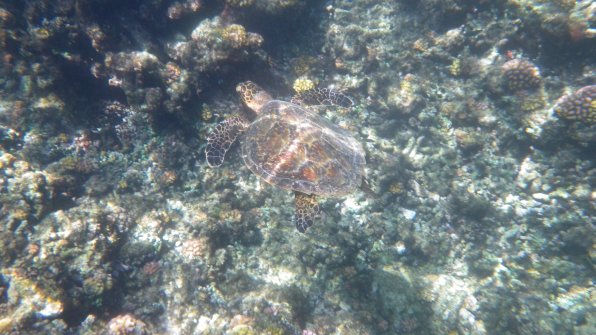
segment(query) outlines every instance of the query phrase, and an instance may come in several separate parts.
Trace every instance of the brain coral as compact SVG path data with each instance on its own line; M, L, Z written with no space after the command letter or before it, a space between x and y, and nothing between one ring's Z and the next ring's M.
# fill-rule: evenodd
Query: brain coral
M532 63L526 60L520 59L514 59L503 64L502 71L507 84L510 90L515 91L537 88L541 84L542 80L538 68Z
M591 123L596 123L596 102L594 98L596 97L596 85L589 85L591 86L586 86L578 90L572 94L566 95L560 98L555 105L554 110L561 118L572 120L578 120Z

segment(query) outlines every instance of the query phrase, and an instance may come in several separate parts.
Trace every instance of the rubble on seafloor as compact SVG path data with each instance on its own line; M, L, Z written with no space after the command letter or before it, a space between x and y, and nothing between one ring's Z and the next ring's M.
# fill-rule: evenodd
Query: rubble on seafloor
M595 333L594 299L596 146L595 59L596 6L591 1L536 0L484 1L447 0L395 1L357 0L167 0L121 2L109 0L0 1L0 334L23 334L591 334ZM304 235L292 225L293 196L260 180L245 167L239 155L231 155L219 169L208 168L203 156L208 131L243 107L233 88L244 80L254 80L281 99L317 87L339 90L352 97L354 108L325 111L324 117L352 132L365 148L371 191L320 201L324 216Z

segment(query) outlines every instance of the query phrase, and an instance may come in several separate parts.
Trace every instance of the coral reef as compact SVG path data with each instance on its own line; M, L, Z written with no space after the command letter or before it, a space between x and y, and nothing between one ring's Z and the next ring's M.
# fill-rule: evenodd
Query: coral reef
M573 93L562 97L557 101L554 110L561 118L580 121L588 123L596 123L596 85L592 85L581 88Z
M144 323L128 314L124 314L115 317L110 320L107 325L107 335L142 335L149 334Z
M293 84L293 88L296 93L306 92L315 88L315 84L311 80L307 78L302 77L296 79Z
M0 1L0 333L5 334L520 334L593 334L596 324L593 311L595 246L595 88L594 1L556 0L467 1L463 0L338 0L325 2L290 0L152 0ZM293 196L258 179L243 164L241 155L232 155L220 170L207 167L203 154L209 131L219 122L245 109L233 88L247 79L261 83L274 96L286 100L313 87L344 92L352 98L351 108L310 108L353 134L366 150L366 178L363 190L342 198L320 198L321 219L304 234L295 232Z
M202 0L185 0L187 1L180 2L176 1L169 5L167 9L167 17L172 20L177 20L188 14L193 13L199 12L203 7Z
M503 64L502 71L506 81L507 87L511 90L515 92L522 90L534 89L540 86L542 81L538 68L529 61L521 59L514 59Z
M250 54L246 52L257 48L263 43L263 39L259 34L247 32L243 26L237 24L227 25L218 17L211 19L204 20L191 32L191 40L186 42L178 42L170 46L169 52L171 57L179 61L186 66L191 66L192 69L200 72L211 71L223 62L235 62L246 60Z
M511 2L516 5L522 13L524 19L535 24L541 30L549 34L560 37L575 36L579 37L580 32L574 31L585 24L588 17L582 18L577 13L582 11L585 5L580 2L565 0L549 0L543 1L521 0L515 0ZM575 13L572 19L570 14Z
M297 9L297 7L302 7L307 6L307 1L301 0L254 0L255 6L258 10L264 11L268 13L275 14L282 12L282 13L288 11ZM238 0L232 0L235 2L243 2Z
M596 37L596 5L592 2L576 1L574 6L569 15L569 34L574 41L579 41L583 39L588 39Z

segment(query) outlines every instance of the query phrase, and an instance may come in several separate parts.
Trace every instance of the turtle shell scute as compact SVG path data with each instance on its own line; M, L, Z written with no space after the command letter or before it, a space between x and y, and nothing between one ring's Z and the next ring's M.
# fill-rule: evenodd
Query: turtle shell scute
M245 163L251 171L271 184L287 189L312 194L333 196L349 194L355 191L361 184L365 163L364 151L360 143L347 131L330 122L326 119L300 106L288 102L273 100L264 105L259 112L258 116L245 132L242 142L242 156Z

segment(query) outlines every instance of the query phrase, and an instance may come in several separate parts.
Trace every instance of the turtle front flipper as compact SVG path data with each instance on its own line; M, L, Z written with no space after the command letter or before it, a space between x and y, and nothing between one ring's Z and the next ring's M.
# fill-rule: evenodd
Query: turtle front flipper
M300 192L295 191L295 224L298 231L304 234L308 228L313 225L315 219L318 215L320 211L316 195L312 194L307 194Z
M352 99L340 92L333 90L325 88L321 88L319 89L313 89L298 93L291 98L291 103L296 104L302 106L309 106L324 105L337 106L347 108L351 108L354 104Z
M215 128L208 136L208 142L205 150L206 158L208 165L212 167L218 167L223 163L226 153L230 147L241 133L248 127L248 123L242 116L235 116L224 120L218 124Z

